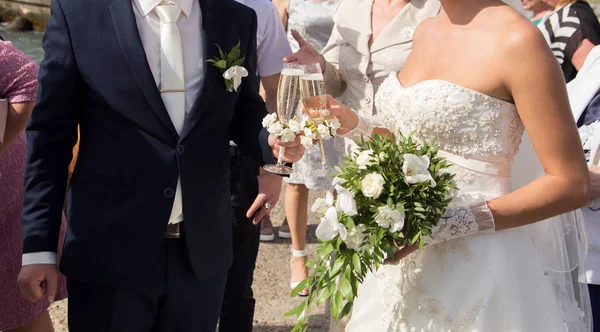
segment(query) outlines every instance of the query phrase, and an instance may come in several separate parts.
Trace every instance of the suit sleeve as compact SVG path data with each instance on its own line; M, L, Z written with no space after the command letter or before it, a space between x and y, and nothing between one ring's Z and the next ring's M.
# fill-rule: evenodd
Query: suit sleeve
M256 40L257 22L257 18L255 12L251 9L252 21L246 56L245 57L245 66L248 72L248 76L242 80L240 95L237 102L231 127L232 137L233 141L239 146L242 152L252 158L260 165L271 164L275 162L273 157L271 148L268 143L269 133L262 127L262 120L267 114L266 106L259 94L259 82L257 76L257 44Z
M43 41L45 57L40 66L38 95L37 102L26 130L28 143L28 155L25 173L25 189L22 221L23 227L23 253L56 252L57 248L67 183L67 170L72 157L72 149L77 139L77 128L83 83L75 60L68 26L59 0L51 0L51 15Z

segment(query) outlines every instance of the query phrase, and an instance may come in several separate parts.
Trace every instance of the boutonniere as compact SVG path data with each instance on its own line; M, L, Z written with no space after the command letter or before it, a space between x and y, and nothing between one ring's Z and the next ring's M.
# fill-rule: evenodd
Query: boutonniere
M245 59L245 57L240 58L240 42L238 42L231 50L228 54L224 52L219 45L216 45L219 51L219 56L208 60L205 62L211 63L214 67L219 68L225 81L227 91L231 92L236 91L240 85L243 78L248 76L248 72L242 65Z

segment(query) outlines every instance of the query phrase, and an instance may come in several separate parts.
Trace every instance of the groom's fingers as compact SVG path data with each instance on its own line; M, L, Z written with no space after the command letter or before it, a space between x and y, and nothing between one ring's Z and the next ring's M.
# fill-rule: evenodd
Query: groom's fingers
M262 194L259 194L249 209L246 214L246 217L249 218L253 217L256 213L263 205L266 198L266 195Z
M49 304L53 303L57 292L58 277L57 273L54 273L50 271L49 272L46 277L46 284L45 295L47 299Z
M279 153L280 147L285 147L285 152L283 158L284 162L296 162L302 157L304 153L304 149L300 142L300 136L296 136L295 140L290 142L285 143L280 141L280 139L276 139L273 148L274 157L279 158Z
M256 225L268 214L269 214L269 211L265 209L267 208L261 207L255 215L253 219L253 224Z
M36 276L38 270L35 266L31 265L27 265L22 267L18 277L18 282L21 293L24 298L28 301L33 302L37 302L41 298L43 294L40 282Z

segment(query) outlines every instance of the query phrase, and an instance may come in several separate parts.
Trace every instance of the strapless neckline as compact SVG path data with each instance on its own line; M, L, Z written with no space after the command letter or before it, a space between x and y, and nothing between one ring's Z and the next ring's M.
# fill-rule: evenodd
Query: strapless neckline
M471 89L444 79L430 79L424 80L410 86L404 86L397 76L397 73L390 73L390 77L393 74L395 78L394 80L398 85L401 89L406 90L415 89L425 84L430 83L437 83L449 85L469 92L477 94L485 98L488 98L497 101L505 103L514 107L515 105L514 103L483 93L476 90Z

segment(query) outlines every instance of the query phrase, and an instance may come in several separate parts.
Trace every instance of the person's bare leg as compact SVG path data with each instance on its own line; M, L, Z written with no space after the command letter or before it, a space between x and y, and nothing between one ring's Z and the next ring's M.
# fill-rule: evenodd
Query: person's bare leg
M289 225L290 231L292 238L292 248L297 251L304 251L306 244L306 235L308 216L308 194L309 190L304 185L296 184L288 184L285 197L285 206L286 218ZM291 283L300 282L308 277L308 270L305 265L306 261L306 257L298 257L293 254L291 262ZM300 294L306 294L309 290L304 290Z
M7 332L54 332L53 325L48 311L44 311L35 321L28 325L23 327L6 331Z

